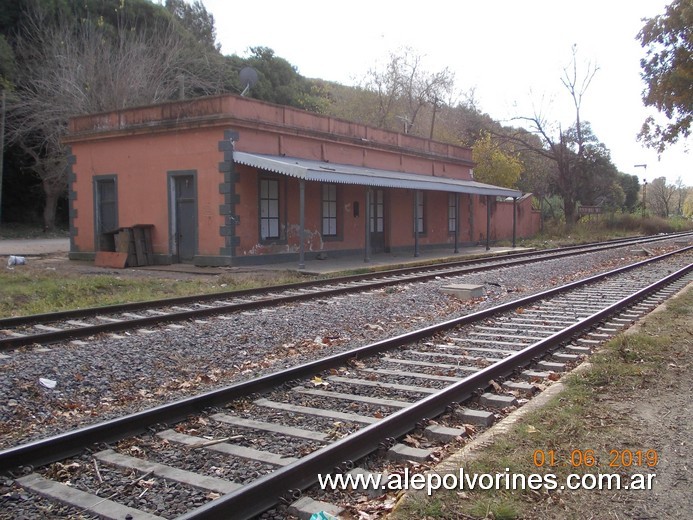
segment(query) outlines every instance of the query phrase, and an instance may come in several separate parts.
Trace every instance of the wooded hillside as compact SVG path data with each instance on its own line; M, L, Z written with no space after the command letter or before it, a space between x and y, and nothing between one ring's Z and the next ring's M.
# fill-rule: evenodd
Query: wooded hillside
M301 76L296 67L266 47L250 47L245 57L221 54L213 18L200 1L168 0L162 5L146 0L18 0L0 9L0 86L5 94L4 158L0 222L42 222L46 230L67 224L66 152L61 142L69 116L227 92L239 94L245 89L238 72L252 66L259 79L245 94L250 97L472 148L477 166L474 173L479 181L535 192L555 217L575 221L577 205L599 205L611 211L633 212L642 201L637 176L620 173L611 161L608 148L592 133L589 122L581 120L579 99L589 94L589 82L598 71L582 64L575 51L562 79L566 94L575 102L575 119L571 127L556 131L551 123L531 114L521 122L523 127L504 127L475 106L473 95L456 92L454 74L449 70L427 71L414 49L402 49L392 54L384 70L364 70L364 81L353 87ZM685 212L685 203L659 205L669 212ZM683 202L688 192L685 186L669 186ZM648 24L646 33L649 42L658 25Z

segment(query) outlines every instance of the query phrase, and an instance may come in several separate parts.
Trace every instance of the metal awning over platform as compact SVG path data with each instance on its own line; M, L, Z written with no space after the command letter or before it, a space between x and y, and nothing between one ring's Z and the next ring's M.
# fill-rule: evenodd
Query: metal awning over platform
M247 153L248 152L233 151L234 162L308 181L350 184L378 187L437 191L517 198L522 195L520 191L472 181L370 168L290 157Z

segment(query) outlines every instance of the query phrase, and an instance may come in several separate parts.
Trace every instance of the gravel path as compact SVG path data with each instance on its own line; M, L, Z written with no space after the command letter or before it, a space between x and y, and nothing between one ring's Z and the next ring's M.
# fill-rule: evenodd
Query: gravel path
M359 294L293 304L262 311L245 312L206 320L165 326L143 333L134 332L117 339L107 336L90 338L85 344L55 344L48 349L24 348L8 353L0 362L0 449L139 410L290 366L462 315L642 259L627 248L618 249L425 283L413 283ZM441 286L451 283L484 284L487 296L469 303L441 292ZM675 248L671 240L650 249L656 254ZM55 381L55 388L47 388L39 378Z

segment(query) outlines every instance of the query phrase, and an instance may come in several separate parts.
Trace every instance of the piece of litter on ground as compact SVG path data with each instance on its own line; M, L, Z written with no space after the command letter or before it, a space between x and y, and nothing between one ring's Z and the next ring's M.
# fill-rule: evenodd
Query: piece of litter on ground
M18 256L13 255L9 256L7 265L8 267L16 265L25 265L26 261L25 257L21 256Z
M55 388L57 384L57 381L45 378L39 378L39 383L46 388L51 389Z

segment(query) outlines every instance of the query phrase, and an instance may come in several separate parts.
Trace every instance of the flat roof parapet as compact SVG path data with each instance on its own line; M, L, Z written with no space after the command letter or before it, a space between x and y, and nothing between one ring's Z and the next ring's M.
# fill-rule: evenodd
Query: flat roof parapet
M142 132L165 131L193 127L227 125L272 127L281 132L305 132L344 137L359 141L366 147L394 147L471 162L472 158L471 149L434 141L416 136L389 131L345 120L312 113L307 111L230 94L225 94L178 101L174 101L101 113L77 116L70 119L65 142L75 142L84 139Z

